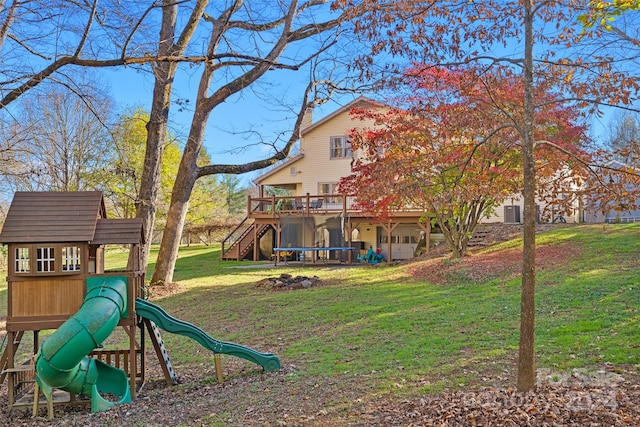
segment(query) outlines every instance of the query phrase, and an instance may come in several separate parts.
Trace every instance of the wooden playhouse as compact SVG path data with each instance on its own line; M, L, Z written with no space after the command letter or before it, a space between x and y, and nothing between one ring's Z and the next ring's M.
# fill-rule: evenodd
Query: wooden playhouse
M144 326L136 319L135 298L142 296L145 272L140 264L140 253L143 236L141 219L107 219L102 192L16 192L0 236L0 243L8 245L8 305L5 336L0 364L0 383L8 381L8 403L10 408L31 405L34 401L32 392L35 387L35 356L41 348L40 331L57 329L79 310L87 293L87 284L93 279L119 277L126 285L126 307L116 324L129 336L129 345L125 348L103 350L99 344L88 356L125 371L131 397L135 397L136 390L144 383ZM105 271L104 254L106 245L127 246L131 252L129 266L123 271ZM72 403L80 401L75 393L55 393L52 403ZM20 348L21 343L26 342L25 333L33 333L33 349Z
M280 362L277 356L234 343L217 340L198 327L169 315L163 308L144 298L144 270L140 260L143 233L141 219L107 219L103 197L100 192L17 192L14 197L0 235L0 243L8 245L8 303L6 329L0 361L0 383L8 381L8 403L10 408L33 405L34 416L38 410L41 391L46 399L50 419L54 404L90 403L92 412L105 410L117 403L126 403L134 399L145 380L145 330L154 349L168 384L176 383L176 378L158 329L193 339L213 354L218 380L223 381L219 355L223 354L239 357L261 366L267 372L280 369ZM129 265L121 271L105 271L105 248L108 244L129 248ZM29 349L19 347L31 339L25 339L25 331L33 334L33 347ZM114 331L123 332L125 336L102 345ZM40 338L41 331L53 331L45 337Z

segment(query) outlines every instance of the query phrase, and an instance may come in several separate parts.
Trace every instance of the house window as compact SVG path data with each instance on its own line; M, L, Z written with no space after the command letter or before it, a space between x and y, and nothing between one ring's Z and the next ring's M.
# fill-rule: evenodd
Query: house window
M297 174L297 168L296 166L292 166L291 168L290 166L290 175L292 176L296 176Z
M73 246L71 247L62 247L62 271L72 272L73 271L81 271L81 263L80 248Z
M344 136L339 137L330 137L330 159L347 158L351 158L353 154L352 145L348 138Z
M402 238L402 243L405 244L416 244L417 242L417 237L414 235L403 235Z
M338 203L342 199L335 197L326 197L332 195L337 194L337 183L318 183L318 189L319 195L324 196L323 198L325 203Z
M36 250L36 272L55 272L55 249L52 247L37 247Z
M15 273L30 273L30 251L28 247L19 247L15 249Z

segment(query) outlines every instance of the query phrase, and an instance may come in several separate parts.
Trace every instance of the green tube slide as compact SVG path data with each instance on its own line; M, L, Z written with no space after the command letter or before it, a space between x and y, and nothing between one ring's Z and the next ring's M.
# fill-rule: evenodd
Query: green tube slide
M216 340L196 326L173 317L165 312L163 308L143 299L137 298L135 302L136 312L138 315L152 321L159 327L168 332L188 337L194 340L204 347L215 353L230 355L244 359L262 366L266 372L276 371L280 369L280 361L277 356L271 353L262 353L247 347L238 344Z
M36 360L36 381L49 401L54 387L73 393L91 397L91 412L104 411L116 404L104 398L104 393L118 396L117 404L130 402L131 398L126 372L105 363L87 356L105 340L115 329L120 319L127 317L127 278L123 276L91 277L87 279L87 292L80 309L49 337L42 344Z

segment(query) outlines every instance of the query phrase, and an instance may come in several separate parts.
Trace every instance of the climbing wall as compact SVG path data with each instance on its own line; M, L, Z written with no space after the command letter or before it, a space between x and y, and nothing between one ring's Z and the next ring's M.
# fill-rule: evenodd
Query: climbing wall
M153 321L146 319L145 320L147 327L151 334L151 338L163 370L167 380L175 384L177 383L177 376L172 366L168 352L162 339L160 330Z

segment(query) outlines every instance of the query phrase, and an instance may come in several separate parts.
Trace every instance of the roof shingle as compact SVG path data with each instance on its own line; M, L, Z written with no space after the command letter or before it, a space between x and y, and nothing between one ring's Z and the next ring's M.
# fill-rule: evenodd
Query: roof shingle
M91 192L16 192L5 221L0 237L0 243L75 242L91 241L94 237L97 220L106 216L104 203L101 191Z

